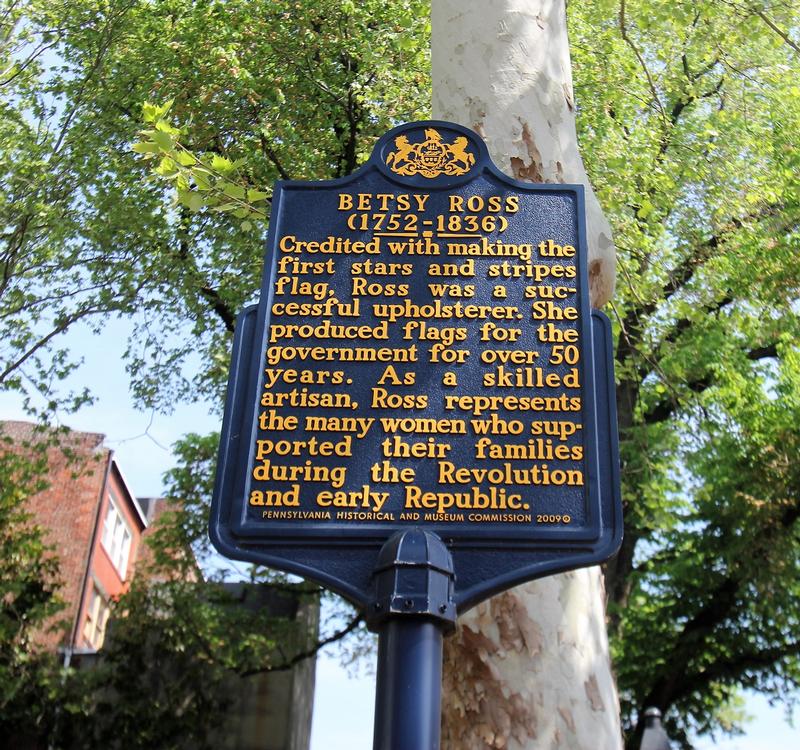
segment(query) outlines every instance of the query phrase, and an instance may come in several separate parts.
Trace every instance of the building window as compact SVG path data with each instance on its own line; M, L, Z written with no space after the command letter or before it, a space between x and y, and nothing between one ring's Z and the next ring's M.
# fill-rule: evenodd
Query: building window
M103 644L105 636L106 626L110 612L109 606L107 601L99 591L95 585L92 590L91 597L87 611L83 634L86 645L95 650L99 650Z
M131 543L132 535L112 496L110 496L101 539L102 544L123 581L126 575Z

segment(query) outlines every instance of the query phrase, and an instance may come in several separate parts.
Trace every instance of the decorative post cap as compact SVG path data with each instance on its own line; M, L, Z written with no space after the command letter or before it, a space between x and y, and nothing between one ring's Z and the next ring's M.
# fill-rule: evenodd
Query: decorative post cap
M640 750L671 750L670 740L661 724L662 712L656 707L648 707L643 714L645 723Z
M434 533L416 528L410 528L396 533L382 546L373 574L375 585L375 596L367 611L367 624L370 629L376 630L387 617L403 615L423 616L437 620L449 631L455 627L456 609L453 600L454 569L450 553L440 538Z

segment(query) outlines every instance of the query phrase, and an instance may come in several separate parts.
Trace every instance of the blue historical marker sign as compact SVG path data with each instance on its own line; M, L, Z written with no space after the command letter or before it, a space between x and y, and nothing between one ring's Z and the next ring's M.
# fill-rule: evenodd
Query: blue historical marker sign
M478 135L453 123L433 121L402 125L380 138L368 163L348 178L318 182L278 182L274 193L261 296L258 306L243 311L237 325L210 528L215 546L228 557L259 562L315 579L362 605L371 597L371 575L380 547L393 532L413 526L434 532L446 542L455 564L455 600L461 609L523 580L602 561L615 552L622 535L610 326L604 315L590 310L582 186L519 183L498 172Z

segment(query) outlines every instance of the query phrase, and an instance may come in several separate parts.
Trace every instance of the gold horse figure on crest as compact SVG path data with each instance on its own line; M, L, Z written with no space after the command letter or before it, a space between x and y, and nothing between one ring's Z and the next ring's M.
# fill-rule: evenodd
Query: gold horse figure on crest
M451 166L459 164L463 164L463 170L452 173L454 174L462 174L467 172L475 163L475 158L473 154L467 151L468 143L468 139L463 136L458 136L449 148L452 157ZM459 167L455 166L456 170Z
M389 153L386 159L387 166L394 164L392 170L401 174L407 174L403 169L414 163L414 159L410 156L415 153L416 145L410 143L405 135L400 135L395 140L395 145L397 150Z

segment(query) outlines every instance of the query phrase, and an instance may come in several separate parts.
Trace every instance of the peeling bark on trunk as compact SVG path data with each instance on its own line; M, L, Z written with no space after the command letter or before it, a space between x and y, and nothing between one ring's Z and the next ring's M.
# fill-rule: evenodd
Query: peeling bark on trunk
M617 692L610 665L605 624L603 581L599 567L549 577L514 589L474 608L460 619L456 636L446 640L443 700L443 749L452 750L503 748L509 750L619 750L622 746ZM433 117L465 124L482 135L496 164L514 178L528 181L582 183L587 187L587 218L591 301L598 308L613 294L615 261L610 228L589 185L577 144L564 0L433 0L432 19Z
M479 750L501 748L508 750L618 750L622 745L617 694L610 666L604 621L603 586L599 568L595 567L549 577L511 590L477 606L460 618L456 635L445 640L442 741L443 750Z

